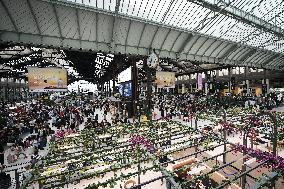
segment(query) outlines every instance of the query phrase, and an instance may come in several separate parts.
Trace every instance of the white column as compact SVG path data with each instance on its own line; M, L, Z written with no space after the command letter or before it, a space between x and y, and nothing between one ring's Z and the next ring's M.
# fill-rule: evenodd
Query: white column
M266 80L267 93L269 93L270 87L269 83L269 79L266 79Z
M185 92L185 84L182 84L182 94L186 93Z
M230 94L232 91L232 84L231 80L232 74L231 68L228 68L229 81L228 84Z
M246 80L246 86L247 94L249 94L250 93L249 88L249 80Z

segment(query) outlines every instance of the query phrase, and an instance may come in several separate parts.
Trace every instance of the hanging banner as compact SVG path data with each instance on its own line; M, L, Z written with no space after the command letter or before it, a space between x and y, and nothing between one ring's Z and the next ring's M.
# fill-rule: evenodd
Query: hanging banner
M198 73L197 76L197 82L198 90L202 90L203 86L202 81L202 73Z
M175 72L169 72L157 71L156 74L156 79L155 83L156 83L158 88L175 88Z
M29 91L32 92L51 92L49 91L56 92L60 92L67 91L67 73L66 69L52 67L48 68L28 67L28 81Z

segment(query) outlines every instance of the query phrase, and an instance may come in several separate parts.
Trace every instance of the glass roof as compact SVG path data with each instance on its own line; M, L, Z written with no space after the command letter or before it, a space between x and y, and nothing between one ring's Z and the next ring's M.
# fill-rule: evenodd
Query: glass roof
M282 35L282 39L272 33L256 27L252 24L248 24L219 12L215 12L202 6L204 2L212 4L232 12L234 8L237 8L246 11L245 15L250 14L278 27L284 29L284 0L120 0L119 13L122 14L138 17L146 20L153 21L192 31L198 32L216 37L241 43L282 53L284 52L283 39L284 34ZM73 2L110 11L115 11L116 0L67 0Z
M243 10L249 12L254 15L265 20L266 21L272 23L270 24L275 24L281 27L283 22L284 14L283 15L284 5L282 0L237 0L233 1L232 6L235 6L242 9Z

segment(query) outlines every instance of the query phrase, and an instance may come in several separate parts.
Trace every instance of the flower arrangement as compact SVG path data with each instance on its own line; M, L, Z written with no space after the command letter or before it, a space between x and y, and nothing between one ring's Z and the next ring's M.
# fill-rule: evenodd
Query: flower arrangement
M132 134L130 135L130 139L127 141L131 143L131 148L134 149L138 148L139 147L143 147L147 149L149 151L153 150L153 148L154 148L152 143L151 143L149 139L148 139L144 136Z
M275 156L271 153L259 150L255 150L251 148L249 148L243 145L233 145L236 153L238 151L244 152L244 153L249 155L258 159L258 163L260 160L263 161L267 160L269 162L265 165L267 165L267 167L271 166L273 170L276 170L280 172L284 172L284 158L283 158L279 156Z
M177 122L169 121L165 123L153 122L149 125L144 123L138 125L128 124L117 125L107 130L108 134L115 134L127 136L131 136L128 140L120 141L114 140L110 142L106 148L100 148L96 147L102 142L96 136L95 138L92 129L87 129L80 132L80 135L73 137L65 137L67 132L62 133L58 132L58 136L60 139L51 145L51 149L56 149L61 145L72 146L71 149L79 148L81 150L74 153L64 151L64 155L63 157L61 151L56 150L52 150L48 157L43 158L45 167L52 166L59 165L66 161L73 159L78 159L78 165L84 165L75 167L59 174L65 174L67 179L59 181L62 186L72 181L68 178L68 174L72 175L77 172L79 172L76 180L91 178L105 175L108 172L113 171L115 174L117 170L125 169L142 162L153 163L153 166L149 167L142 167L141 170L131 175L118 175L113 178L106 180L102 183L91 184L88 188L96 188L100 187L113 188L117 180L129 179L132 175L144 173L148 170L160 170L159 165L155 165L156 157L147 152L154 150L154 145L167 141L169 137L183 134L183 136L187 134L189 138L184 138L180 141L171 145L171 149L163 153L165 155L183 151L188 148L198 145L203 145L203 151L213 150L218 145L210 145L212 141L221 141L218 137L211 134L200 136L200 138L196 138L197 143L194 142L192 135L197 134L200 132L189 127L187 127ZM106 162L103 160L109 167L105 169L91 173L87 172L108 156L112 156L112 161ZM233 128L237 130L241 127L236 127L232 124L228 122L217 122L222 124L223 129L228 129ZM279 170L284 170L284 163L283 159L277 159L278 163L272 163ZM44 184L50 184L55 187L59 186L49 182ZM35 178L39 180L44 180L46 177ZM258 123L258 120L253 120L249 120L254 123ZM158 134L158 131L165 132L165 134ZM56 177L57 173L49 176L52 177ZM276 162L276 160L271 158L271 162ZM40 171L46 168L40 166ZM87 146L82 147L86 142ZM236 148L240 151L241 147ZM84 164L84 162L88 162L88 164ZM216 170L218 167L214 167Z
M62 130L60 130L56 131L54 136L59 139L61 139L65 137L66 136L71 135L69 134L74 134L75 132L71 129L67 129L66 131Z
M61 130L57 130L59 131L56 131L55 136L56 138L60 139L64 138L65 134L65 131Z

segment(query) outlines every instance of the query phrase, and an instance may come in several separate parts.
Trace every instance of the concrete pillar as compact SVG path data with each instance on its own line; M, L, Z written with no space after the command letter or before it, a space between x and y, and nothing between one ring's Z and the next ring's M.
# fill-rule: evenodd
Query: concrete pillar
M269 84L269 79L267 77L267 71L268 70L264 69L264 72L262 84L265 84L266 86L266 94L263 95L265 95L269 93L269 87L270 89Z
M182 94L186 93L185 92L185 84L182 84Z
M231 93L232 92L231 87L232 89L232 81L231 83L232 72L231 68L228 68L229 82L228 81L229 92Z
M247 95L249 92L249 80L247 80L247 76L249 73L249 69L246 65L245 70L245 80Z
M246 86L247 94L249 94L250 93L249 88L249 80L244 81L246 82Z
M261 80L262 86L262 94L264 97L267 93L266 80L265 78Z
M270 87L270 83L269 79L266 79L266 80L267 93L269 93Z
M205 72L205 77L204 90L204 94L206 94L207 96L208 92L208 81L210 81L210 76L211 75L207 74L207 72Z
M112 94L114 97L115 84L115 79L113 77L112 84Z

